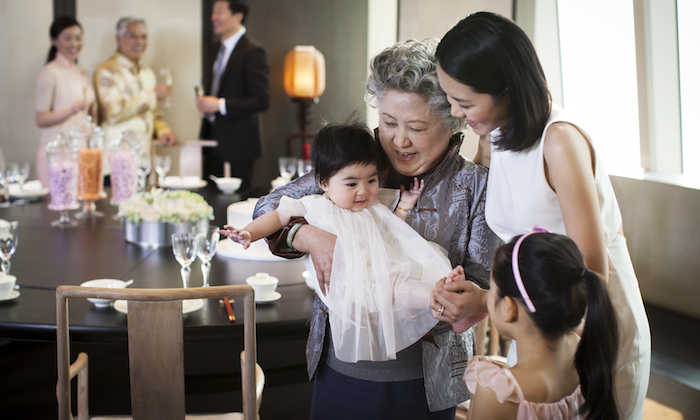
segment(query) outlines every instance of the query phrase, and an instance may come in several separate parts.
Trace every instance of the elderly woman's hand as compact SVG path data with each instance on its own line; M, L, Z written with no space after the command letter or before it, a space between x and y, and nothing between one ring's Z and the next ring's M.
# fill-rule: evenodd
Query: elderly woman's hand
M460 320L467 318L471 323L475 323L484 318L484 313L487 312L486 299L488 291L480 288L474 283L470 281L459 281L445 284L445 278L442 278L435 286L431 294L431 308L436 319L446 322L454 323Z
M307 224L300 227L294 236L292 245L296 250L307 253L311 256L313 262L320 288L323 294L327 294L330 283L336 236L326 231Z

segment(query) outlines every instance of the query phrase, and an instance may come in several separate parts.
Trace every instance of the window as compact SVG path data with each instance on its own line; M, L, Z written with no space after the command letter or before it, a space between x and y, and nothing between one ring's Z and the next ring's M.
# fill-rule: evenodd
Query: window
M681 129L683 165L683 173L693 179L700 179L700 127L697 122L700 112L700 56L697 42L700 38L700 27L697 23L697 18L700 14L700 3L696 0L677 0L677 12L679 55L680 92L681 112Z

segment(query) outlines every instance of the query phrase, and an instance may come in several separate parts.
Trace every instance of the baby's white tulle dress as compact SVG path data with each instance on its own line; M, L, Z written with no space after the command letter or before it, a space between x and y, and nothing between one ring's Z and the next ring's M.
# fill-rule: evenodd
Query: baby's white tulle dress
M437 281L449 274L452 268L443 248L426 240L378 200L360 212L340 208L324 196L312 195L297 200L283 197L277 210L288 216L303 216L312 225L337 235L329 292L324 296L320 291L312 261L308 258L305 263L319 296L329 309L329 319L335 354L340 361L352 363L362 360L381 361L395 359L397 353L419 340L438 323L432 315L429 306L430 293ZM384 192L382 202L393 194Z

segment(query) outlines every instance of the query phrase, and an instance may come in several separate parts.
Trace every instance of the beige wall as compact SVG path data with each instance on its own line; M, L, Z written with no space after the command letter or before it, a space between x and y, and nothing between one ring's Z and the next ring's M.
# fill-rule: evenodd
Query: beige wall
M0 121L0 145L7 161L26 161L34 163L39 137L39 131L34 122L34 89L37 74L45 62L50 45L48 31L52 18L52 0L0 0L0 58Z

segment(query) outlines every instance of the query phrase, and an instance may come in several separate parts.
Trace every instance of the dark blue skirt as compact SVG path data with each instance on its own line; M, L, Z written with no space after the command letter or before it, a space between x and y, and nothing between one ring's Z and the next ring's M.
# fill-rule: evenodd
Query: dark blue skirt
M440 420L453 420L455 415L455 408L434 412L429 411L427 404L423 379L394 382L374 382L354 378L338 373L321 361L315 373L310 420L317 420L371 420L375 419Z

